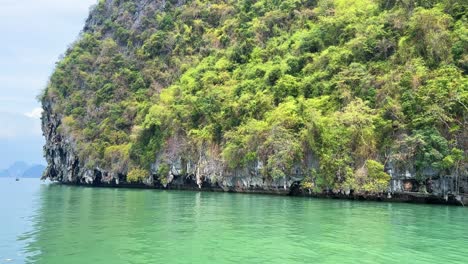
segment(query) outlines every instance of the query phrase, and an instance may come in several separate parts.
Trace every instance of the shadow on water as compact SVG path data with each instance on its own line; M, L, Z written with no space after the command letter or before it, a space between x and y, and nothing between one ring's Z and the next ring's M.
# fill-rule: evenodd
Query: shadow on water
M42 185L39 190L37 206L31 218L32 228L17 238L25 243L23 250L26 263L153 263L278 263L384 263L465 263L468 256L468 211L464 208L438 206L356 202L253 195L244 195L220 193L175 192L143 190L80 188L57 185Z

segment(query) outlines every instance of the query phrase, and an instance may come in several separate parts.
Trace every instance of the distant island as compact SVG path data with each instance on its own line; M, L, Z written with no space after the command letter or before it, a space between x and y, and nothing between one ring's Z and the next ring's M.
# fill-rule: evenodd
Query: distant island
M17 161L7 168L2 170L0 170L0 178L12 177L29 178L40 178L42 175L46 167L45 166L40 164L36 164L30 165L26 163L21 161Z

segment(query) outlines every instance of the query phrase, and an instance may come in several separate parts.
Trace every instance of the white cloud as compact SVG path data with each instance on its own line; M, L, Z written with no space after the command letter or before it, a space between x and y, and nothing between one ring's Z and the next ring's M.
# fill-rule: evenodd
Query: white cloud
M40 119L42 115L43 109L39 107L34 109L30 112L24 113L24 115L30 118L36 119Z
M0 112L0 139L12 140L14 139L18 140L22 139L23 140L29 139L41 140L42 131L41 130L41 121L37 118L37 114L38 110L34 109L34 110L27 114L31 116L30 117L25 114L12 113L4 112ZM0 158L5 155L7 155L8 151L0 147Z

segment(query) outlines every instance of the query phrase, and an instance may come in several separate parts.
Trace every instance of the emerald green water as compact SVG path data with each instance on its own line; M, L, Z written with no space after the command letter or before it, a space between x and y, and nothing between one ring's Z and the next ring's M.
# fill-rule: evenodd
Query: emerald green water
M437 206L342 201L239 194L117 189L95 189L42 184L37 180L24 179L19 182L9 179L0 179L0 263L43 263L47 264L102 263L316 263L468 263L468 208Z

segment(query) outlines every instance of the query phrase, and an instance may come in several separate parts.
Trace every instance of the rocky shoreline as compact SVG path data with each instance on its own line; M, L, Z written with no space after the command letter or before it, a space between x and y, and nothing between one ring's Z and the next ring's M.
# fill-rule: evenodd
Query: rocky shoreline
M379 194L352 194L348 195L344 194L326 193L302 193L292 194L295 196L299 196L319 198L342 199L360 201L368 201L387 202L404 203L427 204L452 205L459 206L463 206L468 203L468 197L454 195L452 194L448 195L445 197L437 195L411 192L395 192L397 193Z
M427 193L415 192L396 192L376 194L349 193L351 194L328 192L319 193L306 190L301 188L299 182L295 183L289 188L270 188L266 189L253 187L248 188L238 187L227 187L214 183L203 182L201 187L197 184L195 180L190 178L181 177L165 186L159 183L151 185L140 183L118 183L114 182L108 183L98 183L92 184L65 182L56 182L59 184L71 186L89 187L96 188L117 188L140 189L167 190L192 191L238 193L287 196L316 198L323 199L334 199L358 201L388 202L397 203L431 204L438 205L464 206L468 204L468 196L464 195L459 195L449 194L444 196Z

